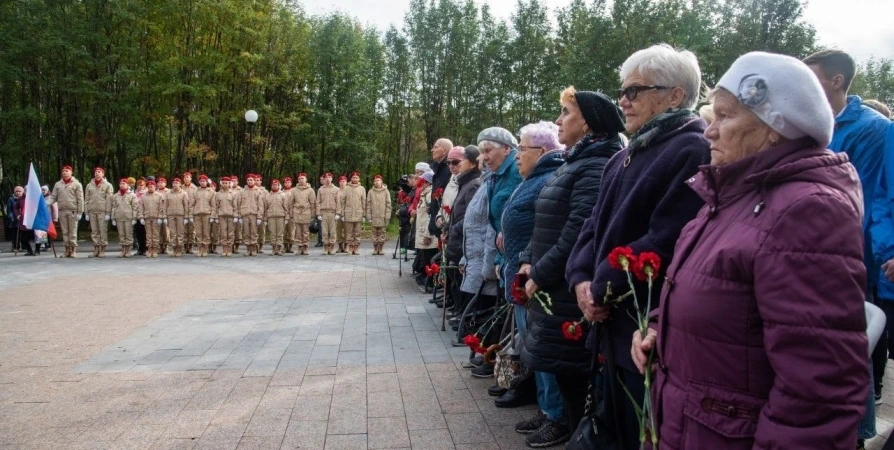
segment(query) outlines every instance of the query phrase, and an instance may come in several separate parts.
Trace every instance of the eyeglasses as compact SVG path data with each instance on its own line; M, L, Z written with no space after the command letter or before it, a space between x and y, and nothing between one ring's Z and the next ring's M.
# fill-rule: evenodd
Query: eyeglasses
M648 91L653 90L664 90L670 88L663 86L652 85L650 86L629 86L626 88L617 90L618 100L620 100L625 97L631 102L635 100L640 92Z
M522 152L533 149L537 149L538 150L544 148L541 146L525 146L519 145L518 147Z
M449 160L448 163L449 165L454 166L461 164L462 160Z

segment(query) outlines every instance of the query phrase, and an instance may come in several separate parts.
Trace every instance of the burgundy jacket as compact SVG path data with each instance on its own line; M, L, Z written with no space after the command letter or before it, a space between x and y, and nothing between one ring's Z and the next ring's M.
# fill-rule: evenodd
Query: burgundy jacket
M808 138L775 147L724 167L704 166L688 183L707 203L681 233L664 285L657 322L659 362L652 393L662 450L717 449L852 449L870 386L863 301L867 274L863 263L862 196L857 173L846 156L819 148Z

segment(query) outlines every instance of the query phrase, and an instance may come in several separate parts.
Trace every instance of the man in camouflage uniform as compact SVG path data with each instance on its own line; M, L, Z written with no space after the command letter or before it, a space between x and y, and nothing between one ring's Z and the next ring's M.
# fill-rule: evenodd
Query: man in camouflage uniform
M255 180L254 176L250 174L246 179L246 187L240 191L237 197L238 217L242 223L243 239L246 246L247 252L244 256L255 256L257 251L258 243L258 227L262 225L262 220L260 216L262 209L263 195L262 191L255 186Z
M167 248L171 241L170 230L167 222L163 221L160 227L159 236L159 254L167 254ZM156 180L157 185L155 191L165 197L170 190L170 189L166 187L166 178L162 177L158 177Z
M315 215L318 215L317 210L316 196L312 188L307 182L307 177L305 173L298 174L298 186L292 190L290 206L292 223L296 234L295 239L299 249L295 254L302 255L308 255L309 233L309 226Z
M211 236L212 222L214 215L213 207L214 203L215 193L208 185L208 178L205 174L199 176L199 186L194 194L189 197L192 223L196 232L198 247L198 256L201 257L207 256L211 242Z
M340 205L340 214L346 230L346 235L347 251L352 255L359 255L359 236L366 211L366 190L360 183L360 174L354 171L351 175L351 182L342 189L342 195Z
M165 195L156 191L156 183L150 180L147 184L148 191L143 195L139 203L139 210L138 214L140 223L144 225L146 229L147 249L147 256L154 259L159 254L160 242L160 228L163 224L165 220Z
M105 248L108 244L108 221L110 220L111 202L114 190L112 186L105 178L105 173L103 167L96 167L94 170L94 178L85 188L85 206L86 212L85 219L90 223L91 233L91 238L95 247L90 257L105 257Z
M196 225L193 220L186 225L185 240L185 253L192 254L192 248L196 241ZM182 190L185 191L190 198L190 206L192 203L191 198L195 195L198 190L198 187L192 183L192 174L188 171L183 174L182 185Z
M189 197L187 193L182 190L181 181L178 177L172 181L173 189L166 194L166 199L165 203L167 223L171 236L171 243L173 247L173 256L178 257L182 256L185 244L185 236L186 226L189 222L190 215L189 206Z
M227 257L232 254L234 246L235 231L239 226L237 214L238 207L237 200L237 194L233 193L229 188L231 178L225 177L220 180L220 191L215 194L213 209L213 217L215 221L219 226L219 237L222 247L221 255Z
M346 228L343 215L339 208L336 215L336 233L338 245L337 253L347 253L346 248L347 241L346 238ZM338 205L342 205L345 188L347 184L347 178L343 175L339 177L338 184L339 184Z
M280 183L277 179L273 179L271 186L271 190L265 195L265 199L262 203L262 214L264 221L270 232L271 253L275 256L281 256L284 254L283 249L283 238L285 226L290 220L290 204L291 197L285 193L280 188Z
M111 207L112 225L117 227L121 252L118 257L121 258L127 258L131 256L131 247L133 243L133 227L138 217L138 202L135 195L129 188L129 183L127 178L122 178L119 182L119 190L112 196Z
M84 193L83 188L79 181L72 176L72 167L67 165L62 168L62 179L56 183L47 201L48 206L58 202L59 220L64 241L65 251L64 257L76 258L77 240L77 230L78 222L84 212Z
M290 220L285 225L284 238L285 253L293 253L292 249L295 235L295 220ZM287 196L289 205L291 204L292 190L293 192L291 177L284 177L283 182L283 193Z
M235 254L239 254L238 248L243 242L243 235L242 228L241 224L237 224L236 228L235 226L234 242L231 253ZM229 190L238 198L239 193L243 190L239 183L239 178L235 175L231 175L229 179L230 180L229 185L230 186Z
M337 219L338 197L339 189L332 184L332 174L327 172L323 184L319 189L317 197L317 212L318 218L321 222L321 231L323 234L324 250L324 254L329 255L333 253L336 240Z
M216 248L220 243L220 224L213 213L210 229L210 237L211 241L210 246L207 250L207 253L213 254L217 254ZM215 195L218 191L218 184L213 181L209 179L209 188Z
M392 213L392 204L389 190L384 186L382 176L377 174L374 178L374 187L368 191L366 206L367 210L366 219L370 221L373 228L373 242L374 248L373 255L383 255L383 248L386 236L386 229Z
M264 254L263 247L265 243L267 234L267 225L266 221L261 223L258 227L258 237L256 251L259 254ZM261 191L261 200L264 201L266 200L266 195L268 192L262 181L263 177L259 174L255 174L255 188Z

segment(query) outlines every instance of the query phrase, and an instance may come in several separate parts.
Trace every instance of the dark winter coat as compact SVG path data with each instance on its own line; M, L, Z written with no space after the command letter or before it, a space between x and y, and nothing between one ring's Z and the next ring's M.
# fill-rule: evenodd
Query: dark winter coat
M574 294L570 292L565 279L566 262L576 241L584 222L590 215L597 200L604 167L612 156L621 149L621 140L616 136L595 141L590 135L586 137L568 152L565 164L560 167L542 190L536 204L532 236L528 247L521 256L520 263L531 264L530 278L537 284L540 290L549 295L552 301L551 315L545 313L539 302L529 302L527 329L521 355L525 364L535 370L554 373L565 372L586 372L589 364L589 355L583 348L585 340L572 341L565 338L560 330L563 322L580 320L581 314Z
M458 263L461 259L463 255L463 225L466 212L469 203L477 191L481 184L481 173L477 167L467 172L457 175L458 192L454 200L449 222L450 228L445 251L448 261Z
M870 387L864 302L866 280L861 229L863 201L858 176L845 154L833 154L806 138L769 149L724 167L706 166L687 183L707 203L681 233L664 285L657 322L659 367L653 390L653 402L659 423L660 448L666 450L711 449L852 449Z
M564 164L564 150L556 150L542 154L532 169L530 174L521 182L506 203L501 219L502 225L504 255L501 267L501 275L505 285L505 298L512 302L512 297L510 292L511 282L519 268L519 258L521 254L527 247L530 241L534 223L535 206L541 191L557 169Z
M484 185L487 189L488 211L488 218L491 228L494 232L494 240L488 242L489 248L495 248L495 239L502 231L502 218L505 205L510 197L522 180L515 161L517 150L513 149L509 153L498 169L494 173ZM503 266L503 253L497 253L494 259L495 264Z
M432 193L434 193L439 189L446 190L448 184L452 175L449 166L445 157L441 162L432 162L430 165L434 173L432 180ZM437 238L441 236L441 231L437 225L437 216L440 211L441 203L441 198L432 198L429 208L430 221L428 225L428 233Z
M24 225L25 203L26 194L23 194L21 197L17 198L14 207L14 213L16 220L16 224L18 229L24 231L29 229Z
M610 282L616 296L627 291L627 278L624 272L610 267L606 257L617 246L630 246L636 254L646 251L657 253L666 264L671 261L675 244L683 226L693 218L704 203L684 182L698 172L698 167L709 162L709 145L703 134L707 124L702 119L694 118L654 139L651 143L631 154L630 146L616 154L609 162L604 170L600 194L591 216L585 223L567 263L566 276L570 289L582 282L590 282L593 301L601 305ZM626 301L611 310L612 317L601 325L614 337L614 354L618 365L630 371L636 371L630 355L630 338L636 328L634 307L632 301ZM645 302L649 292L644 283L637 288L637 296ZM660 290L659 282L653 288L653 299L657 300ZM605 355L607 348L602 340L602 350Z

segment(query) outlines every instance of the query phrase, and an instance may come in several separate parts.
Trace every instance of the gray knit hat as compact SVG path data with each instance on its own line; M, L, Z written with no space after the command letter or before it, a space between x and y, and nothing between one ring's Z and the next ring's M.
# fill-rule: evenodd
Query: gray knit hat
M514 149L518 147L518 142L511 132L501 127L490 127L480 132L477 138L477 142L480 146L481 141L490 141L505 145Z

